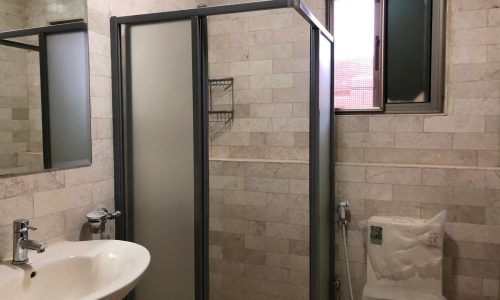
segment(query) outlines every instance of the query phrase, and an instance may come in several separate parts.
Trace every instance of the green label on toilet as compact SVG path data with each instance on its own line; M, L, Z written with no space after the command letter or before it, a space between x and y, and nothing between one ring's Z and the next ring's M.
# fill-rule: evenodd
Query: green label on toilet
M382 231L383 233L383 228L378 226L370 226L370 241L372 244L381 245L382 245L382 240L383 236Z

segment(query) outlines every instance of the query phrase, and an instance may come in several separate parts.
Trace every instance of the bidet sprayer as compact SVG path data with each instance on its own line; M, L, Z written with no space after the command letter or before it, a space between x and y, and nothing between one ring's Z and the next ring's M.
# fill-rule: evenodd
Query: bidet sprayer
M350 299L353 300L353 292L350 272L349 261L346 233L347 229L347 225L350 218L350 214L349 205L348 201L340 201L338 207L338 213L340 224L341 222L343 240L345 259L348 282L349 291Z
M349 205L348 201L341 201L338 206L338 212L339 220L342 225L346 225L348 221L349 209Z

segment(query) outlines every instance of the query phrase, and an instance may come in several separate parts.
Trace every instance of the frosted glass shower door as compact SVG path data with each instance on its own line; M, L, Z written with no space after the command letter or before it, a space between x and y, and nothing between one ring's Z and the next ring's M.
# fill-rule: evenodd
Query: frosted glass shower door
M195 299L195 231L194 227L195 199L195 160L194 115L192 20L188 20L132 25L125 30L128 42L126 75L128 83L126 92L129 133L127 147L131 161L129 167L131 212L129 229L132 240L146 247L151 252L151 263L142 280L135 291L135 300L164 299Z

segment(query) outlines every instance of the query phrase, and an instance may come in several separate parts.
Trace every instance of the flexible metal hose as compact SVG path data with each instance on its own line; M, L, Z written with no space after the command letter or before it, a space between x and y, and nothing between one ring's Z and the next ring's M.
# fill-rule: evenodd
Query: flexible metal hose
M347 273L349 290L350 296L350 300L354 300L352 286L350 271L349 262L348 252L347 248L346 231L347 222L342 222L343 239L344 247L345 258L346 268Z

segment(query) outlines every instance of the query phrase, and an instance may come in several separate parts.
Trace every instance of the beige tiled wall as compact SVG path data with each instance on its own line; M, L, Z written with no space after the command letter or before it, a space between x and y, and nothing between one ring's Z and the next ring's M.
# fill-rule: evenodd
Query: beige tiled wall
M0 48L0 169L15 169L18 165L18 153L26 151L28 148L29 136L28 131L29 127L28 112L28 95L27 88L28 72L27 51L20 49L2 46ZM17 27L22 28L25 21L24 6L17 3L2 2L0 5L0 28L10 29Z
M211 139L210 216L210 273L211 295L213 299L264 299L268 300L287 299L309 299L309 200L308 191L309 69L309 25L292 9L266 11L209 17L209 78L234 77L235 119L230 129ZM236 2L224 0L211 0L207 5L222 5ZM311 1L311 8L323 9L323 1Z
M307 26L291 9L269 12L249 13L209 18L209 70L211 78L233 77L235 93L235 120L230 130L211 140L211 157L231 157L235 161L211 161L210 194L210 273L211 295L213 299L308 299L308 185L307 143L297 144L302 137L299 133L306 133L308 128L307 89L300 93L293 94L297 80L307 80L308 61L303 65L288 66L288 70L284 69L283 63L293 64L307 59L307 54L294 53L294 49L308 43L308 36L300 33L307 33ZM307 163L273 163L266 159L303 160ZM283 35L287 30L295 34ZM246 157L258 161L245 161Z
M29 141L28 151L35 153L42 153L43 149L42 125L41 108L41 92L40 73L39 56L38 52L27 52L28 68L28 79L27 83L28 87L29 119L30 120ZM42 155L38 155L41 163L43 159Z
M85 215L88 211L103 206L110 209L114 207L111 91L111 78L109 20L110 15L127 15L158 11L164 11L195 7L194 1L118 0L88 0L88 15L90 59L90 79L92 119L92 150L93 162L90 167L79 168L22 176L0 177L0 258L11 257L12 221L17 218L23 217L31 219L31 223L40 229L29 234L32 238L46 240L61 238L72 240L86 239L90 238L88 229L85 225ZM110 222L105 237L112 237L113 222Z
M240 299L309 299L309 230L308 163L278 163L237 160L232 161L212 160L210 166L210 287L211 299L225 299L229 300Z
M446 80L446 115L432 115L337 116L336 162L337 199L349 200L352 211L352 222L348 238L355 297L359 299L366 277L366 254L357 222L373 215L397 215L428 219L443 209L448 211L444 252L444 292L448 299L499 299L500 261L500 125L500 57L498 53L500 41L500 2L492 0L448 0ZM341 245L342 239L337 238L337 273L342 281L342 299L347 299L344 254Z
M12 0L8 0L0 2L0 31L8 31L17 29L24 28L24 22L25 24L24 15L24 3L20 1Z
M85 20L87 19L86 12L85 0L24 0L26 19L25 27L27 28L44 26L48 26L50 22L72 19L78 19L82 18Z
M209 17L209 75L212 79L234 77L235 120L230 128L212 139L211 148L211 157L294 160L308 160L309 96L309 24L293 9L274 10ZM324 5L322 1L307 1L317 11L321 11ZM228 0L210 0L207 5L220 5L236 2Z
M0 49L0 150L0 170L10 170L18 167L18 154L28 150L29 142L29 114L28 91L27 87L28 75L27 51L25 50L2 46Z

